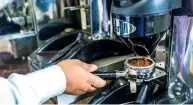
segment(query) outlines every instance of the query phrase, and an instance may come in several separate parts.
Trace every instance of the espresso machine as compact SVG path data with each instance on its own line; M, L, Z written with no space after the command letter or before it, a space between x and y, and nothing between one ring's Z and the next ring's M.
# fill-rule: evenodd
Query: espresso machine
M193 95L192 92L192 75L191 77L192 69L192 49L193 19L191 18L193 11L193 2L189 0L112 0L111 10L109 15L104 13L110 10L105 8L104 4L109 3L104 0L90 0L91 16L91 33L83 31L79 32L74 32L52 38L55 41L47 40L45 44L52 43L49 45L56 45L56 41L63 37L72 37L69 43L65 43L66 47L62 46L58 48L59 52L46 61L43 56L37 54L39 52L52 49L49 46L43 45L33 53L30 55L29 62L30 70L35 71L56 63L64 59L79 59L86 63L90 63L95 60L102 58L113 56L118 56L121 59L112 65L113 68L109 67L100 68L100 69L109 72L108 69L114 69L123 70L129 66L124 62L136 57L147 56L153 63L153 69L151 65L151 72L147 72L148 76L139 75L137 79L127 78L118 78L114 80L108 85L102 89L98 90L87 103L90 104L160 104L178 104L190 102ZM129 55L127 60L119 56L123 55ZM141 73L146 73L146 71L143 67ZM114 36L113 40L109 39L110 36ZM66 42L62 39L59 44ZM91 39L86 36L92 36ZM102 9L102 13L98 12ZM104 6L104 8L98 8ZM66 102L66 97L64 98Z
M135 82L129 80L129 84L122 81L121 82L117 80L108 87L97 94L87 103L102 104L192 104L193 102L192 98L193 94L192 87L193 76L192 75L192 57L193 51L192 53L193 44L192 46L193 36L193 21L191 16L193 16L193 1L183 0L184 1L178 0L113 0L112 7L112 18L113 32L122 42L126 44L129 49L133 48L133 52L138 56L142 55L148 56L154 60L156 64L154 69L157 69L153 74L157 74L156 76L152 76L149 78L139 78L144 80L142 80L139 85L138 81L133 81ZM165 75L162 73L155 73L158 69L162 71L166 73ZM136 48L132 47L136 45L141 47ZM122 85L125 83L127 85ZM134 89L136 91L131 91Z

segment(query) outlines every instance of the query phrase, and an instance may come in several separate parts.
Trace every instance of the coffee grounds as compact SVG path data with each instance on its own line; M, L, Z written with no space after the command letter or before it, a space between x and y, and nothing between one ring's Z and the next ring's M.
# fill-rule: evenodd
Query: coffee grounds
M140 58L138 59L133 59L129 61L128 60L128 64L132 65L133 66L140 67L144 67L149 66L153 63L151 61L146 58Z

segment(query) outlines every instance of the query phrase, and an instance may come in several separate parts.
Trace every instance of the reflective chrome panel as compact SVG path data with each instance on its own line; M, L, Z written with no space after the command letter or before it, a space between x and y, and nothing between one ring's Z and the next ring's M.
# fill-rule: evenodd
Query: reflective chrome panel
M177 100L186 99L193 97L193 91L192 93L193 85L193 17L183 16L175 16L174 19L174 29L172 41L171 46L170 65L170 71L169 90L169 96L173 98L177 98Z
M91 21L91 33L95 36L92 38L97 39L101 39L111 37L111 35L112 35L110 31L111 29L111 24L109 24L110 22L110 12L111 4L112 0L90 0L90 9L91 15L90 13L91 17L90 15Z

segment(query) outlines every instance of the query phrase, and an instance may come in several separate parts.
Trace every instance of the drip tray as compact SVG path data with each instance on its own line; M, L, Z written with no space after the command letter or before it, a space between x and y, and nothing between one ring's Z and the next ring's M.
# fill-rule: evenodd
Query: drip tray
M92 64L96 64L100 69L100 70L104 70L102 71L106 72L114 70L120 70L120 71L124 70L124 63L127 58L134 56L133 54L129 55L119 56L110 57L98 60L92 62Z

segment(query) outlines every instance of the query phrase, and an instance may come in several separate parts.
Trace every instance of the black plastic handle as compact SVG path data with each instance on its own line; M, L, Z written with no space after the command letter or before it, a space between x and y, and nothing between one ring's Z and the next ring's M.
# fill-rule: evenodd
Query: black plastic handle
M95 75L98 76L103 79L108 80L113 80L117 78L117 72L116 71L108 72L94 71L96 72L91 72Z

